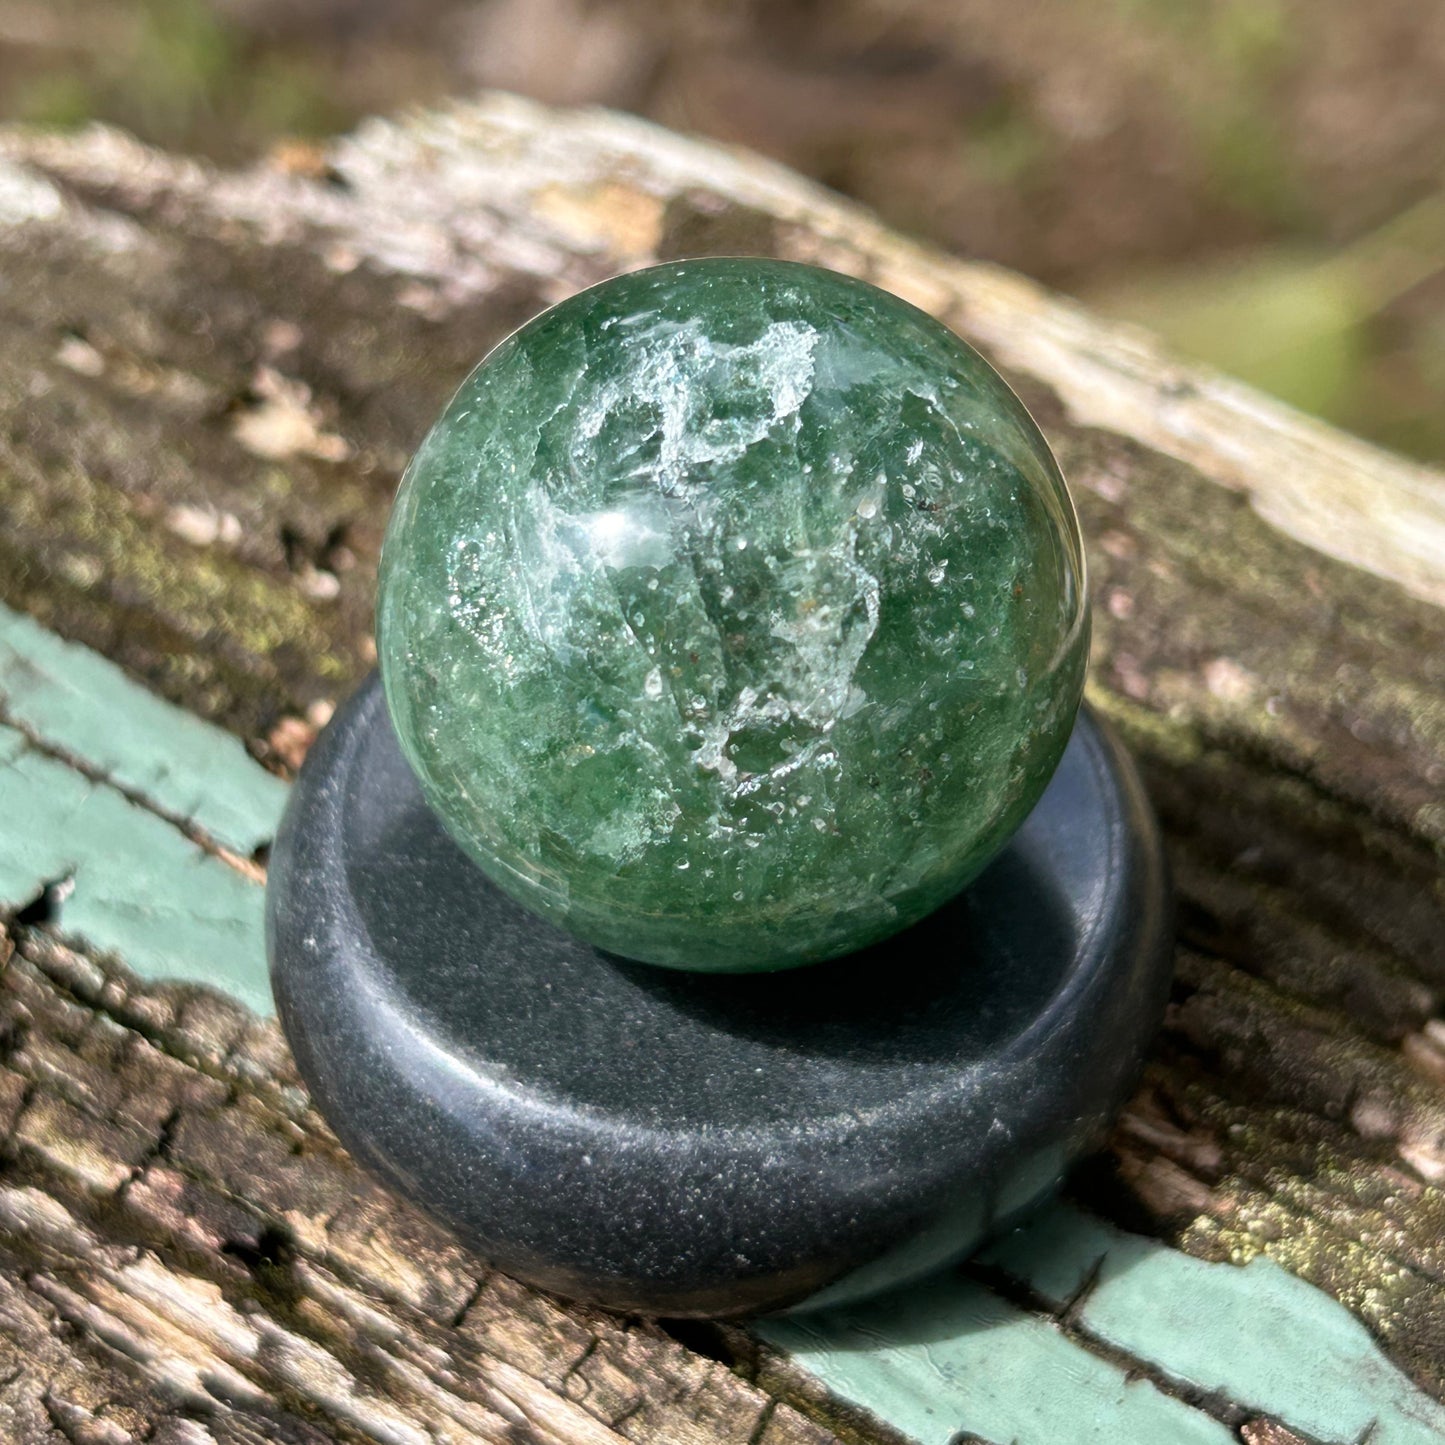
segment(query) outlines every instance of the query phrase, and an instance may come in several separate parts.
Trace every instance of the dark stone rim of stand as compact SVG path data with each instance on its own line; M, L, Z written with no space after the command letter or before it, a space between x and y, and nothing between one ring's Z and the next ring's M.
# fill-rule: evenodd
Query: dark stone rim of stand
M617 1308L666 1315L733 1315L858 1298L950 1262L1053 1189L1070 1163L1095 1146L1133 1081L1164 1006L1170 970L1169 894L1158 834L1134 767L1102 723L1085 708L1046 795L1000 857L963 894L918 926L848 958L769 975L707 975L659 969L608 956L529 914L489 883L430 814L399 749L374 674L317 741L296 785L271 858L267 938L280 1019L317 1104L347 1147L402 1194L445 1221L494 1265L534 1285Z

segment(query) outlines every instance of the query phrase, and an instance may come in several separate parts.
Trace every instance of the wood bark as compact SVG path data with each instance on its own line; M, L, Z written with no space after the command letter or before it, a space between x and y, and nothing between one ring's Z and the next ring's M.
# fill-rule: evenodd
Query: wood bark
M274 1024L203 988L150 988L24 928L9 952L0 1019L0 1438L12 1441L124 1442L414 1442L487 1440L513 1445L702 1445L816 1445L860 1434L841 1415L825 1428L718 1362L687 1349L657 1326L553 1302L485 1269L445 1234L362 1175L307 1105Z
M1178 974L1166 1029L1110 1146L1071 1186L1089 1208L1212 1260L1269 1255L1346 1303L1423 1387L1445 1391L1445 583L1445 480L1173 359L1011 275L926 251L785 171L622 118L493 99L397 123L372 122L352 139L231 174L150 152L103 129L71 137L0 131L0 599L112 657L159 693L235 732L280 772L294 767L319 721L373 661L371 610L377 548L400 467L449 392L488 346L543 305L623 267L684 255L746 252L815 261L869 277L934 312L994 358L1036 413L1071 480L1087 537L1096 623L1091 696L1134 746L1164 824L1180 896ZM59 1438L364 1438L768 1441L882 1437L721 1331L708 1347L736 1351L737 1374L660 1331L562 1307L491 1275L354 1172L304 1105L274 1030L186 990L136 990L110 968L13 919L2 1056L10 1141L0 1196L0 1304L12 1349L3 1408ZM219 1379L236 1409L222 1424L202 1407Z

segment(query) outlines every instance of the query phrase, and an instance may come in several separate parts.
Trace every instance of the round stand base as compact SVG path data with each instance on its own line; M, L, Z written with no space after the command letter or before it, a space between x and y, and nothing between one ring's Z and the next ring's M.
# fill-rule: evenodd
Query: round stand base
M1005 852L968 890L921 924L855 956L776 974L714 975L669 971L605 955L532 916L490 884L429 813L397 744L374 676L318 740L296 785L270 867L268 934L277 1007L303 1076L339 1137L363 1161L507 1272L542 1287L621 1309L668 1315L731 1315L854 1299L949 1263L1055 1186L1069 1163L1094 1145L1131 1084L1164 1005L1170 968L1168 890L1157 833L1133 767L1097 719L1085 711L1049 790Z

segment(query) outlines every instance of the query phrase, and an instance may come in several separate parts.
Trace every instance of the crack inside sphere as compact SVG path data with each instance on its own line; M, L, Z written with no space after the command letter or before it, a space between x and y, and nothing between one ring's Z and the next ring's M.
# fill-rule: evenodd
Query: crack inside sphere
M403 481L382 554L378 641L387 702L405 753L434 811L490 878L525 905L599 947L682 969L781 969L854 950L924 917L976 875L1033 807L1063 752L1080 698L1089 636L1078 525L1054 459L1024 407L985 361L938 322L879 289L842 275L791 263L736 259L673 263L614 279L557 305L499 345L467 379L417 453Z

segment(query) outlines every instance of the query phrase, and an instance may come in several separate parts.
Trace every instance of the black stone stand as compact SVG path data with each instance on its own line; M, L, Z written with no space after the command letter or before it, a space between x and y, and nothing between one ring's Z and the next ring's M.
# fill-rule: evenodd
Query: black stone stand
M282 1023L316 1101L347 1147L402 1193L435 1214L502 1270L547 1289L623 1309L666 1315L731 1315L847 1300L905 1281L955 1259L1055 1187L1067 1165L1095 1145L1132 1083L1164 1005L1170 969L1168 889L1158 836L1134 768L1099 720L1085 711L1045 796L1003 855L960 897L915 928L849 958L770 975L689 974L620 960L573 939L512 903L461 853L429 812L400 752L374 676L317 741L297 783L271 862L267 922L274 988Z

